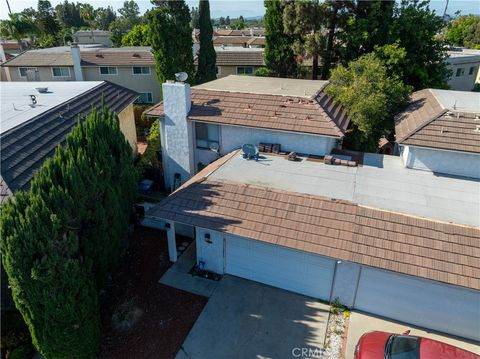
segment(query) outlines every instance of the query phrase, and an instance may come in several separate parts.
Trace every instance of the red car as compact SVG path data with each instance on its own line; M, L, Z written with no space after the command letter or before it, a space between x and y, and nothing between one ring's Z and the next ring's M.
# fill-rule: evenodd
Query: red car
M396 334L377 331L362 334L355 348L354 359L480 359L480 356L468 351L435 340L414 336L410 336L408 331L402 334Z

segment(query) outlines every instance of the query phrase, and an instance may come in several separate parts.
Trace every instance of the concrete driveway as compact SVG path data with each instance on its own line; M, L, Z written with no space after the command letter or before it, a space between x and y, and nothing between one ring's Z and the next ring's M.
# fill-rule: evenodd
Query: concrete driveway
M185 341L176 358L180 359L189 358L197 359L210 358L291 358L300 357L302 348L320 351L323 346L328 316L329 306L319 302L314 299L250 281L226 275L221 281Z
M480 343L474 343L461 338L447 336L403 323L363 313L356 312L352 312L350 318L347 337L346 352L346 359L352 359L356 345L359 339L364 333L375 330L396 333L401 333L408 329L411 330L410 334L429 338L444 342L464 349L480 355L479 345Z

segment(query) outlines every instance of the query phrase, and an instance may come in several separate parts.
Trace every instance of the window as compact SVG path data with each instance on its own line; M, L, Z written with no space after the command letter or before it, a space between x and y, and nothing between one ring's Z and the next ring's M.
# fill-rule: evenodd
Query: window
M253 67L237 67L237 75L253 75Z
M149 75L151 74L150 67L133 67L133 74L136 75Z
M420 340L418 337L406 336L400 336L392 335L388 340L385 349L385 358L394 359L420 359Z
M53 67L52 69L52 73L53 77L70 77L70 69L67 67Z
M456 77L463 76L465 72L465 69L463 68L458 68L456 72Z
M100 74L103 75L117 75L117 68L115 67L100 67Z
M196 146L198 148L209 149L216 145L217 149L219 145L219 134L220 130L218 125L202 123L200 122L195 122Z
M473 75L475 71L475 67L470 67L469 71L469 75Z
M153 97L151 92L142 92L144 93L139 93L139 96L135 102L138 103L153 103Z
M19 70L20 77L27 77L27 72L30 71L34 72L37 71L37 68L20 67Z
M215 66L216 72L217 77L221 75L221 67L217 66Z

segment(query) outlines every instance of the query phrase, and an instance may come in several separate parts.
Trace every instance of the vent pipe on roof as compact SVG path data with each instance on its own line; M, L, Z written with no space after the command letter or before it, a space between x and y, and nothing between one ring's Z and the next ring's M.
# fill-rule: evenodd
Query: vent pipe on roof
M72 43L71 46L71 53L74 71L75 79L77 81L83 81L83 75L81 67L81 62L80 49L77 43Z

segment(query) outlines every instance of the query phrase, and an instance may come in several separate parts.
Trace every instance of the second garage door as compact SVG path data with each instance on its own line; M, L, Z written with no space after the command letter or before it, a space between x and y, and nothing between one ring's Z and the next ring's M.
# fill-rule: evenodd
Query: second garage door
M335 261L330 259L305 252L295 250L284 247L238 237L230 236L226 238L226 273L306 295L325 300L329 299L334 270Z
M480 295L478 291L436 283L399 274L373 269L363 268L361 275L354 307L361 310L412 324L471 339L479 340L480 331L480 323L479 319L480 307Z

